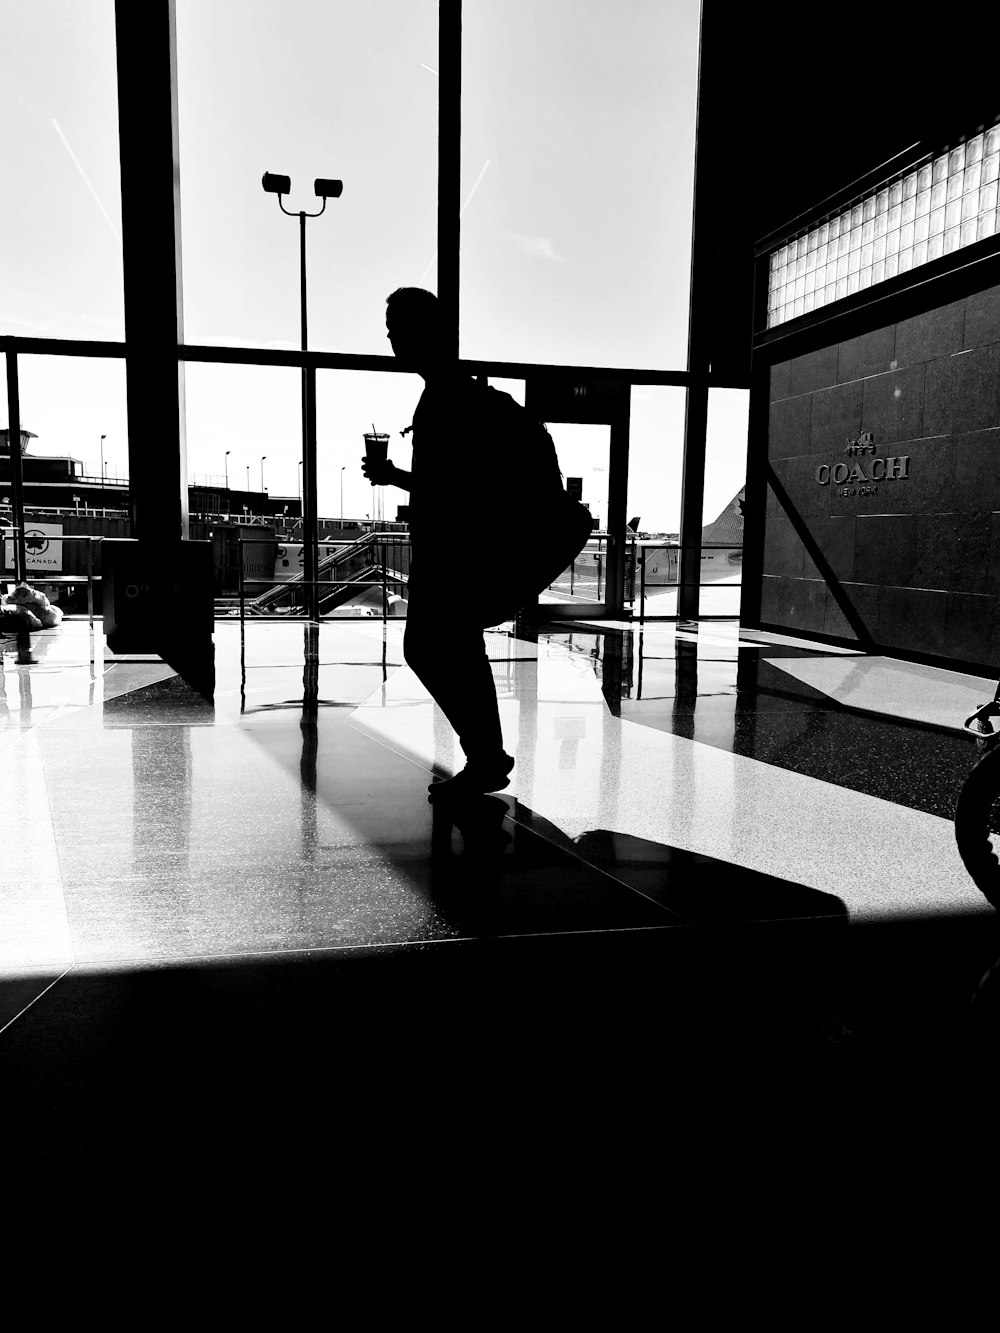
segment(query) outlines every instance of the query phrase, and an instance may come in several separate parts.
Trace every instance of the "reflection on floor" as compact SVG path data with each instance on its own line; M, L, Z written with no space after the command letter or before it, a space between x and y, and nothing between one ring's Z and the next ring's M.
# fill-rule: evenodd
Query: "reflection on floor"
M204 701L157 658L114 658L98 630L76 621L33 637L35 665L17 666L13 640L5 640L0 692L0 790L8 817L0 914L0 1065L13 1115L104 1113L124 1095L161 1107L190 1094L275 1108L315 1097L325 1078L368 1089L352 1105L373 1114L377 1087L479 1088L479 1095L586 1095L591 1106L652 1094L667 1070L723 1080L810 1066L838 1081L874 1069L965 1059L969 995L1000 949L993 914L969 882L955 851L950 811L974 755L960 722L993 691L995 682L740 629L738 622L552 625L526 639L507 627L488 636L507 747L517 760L509 789L452 818L427 803L428 781L461 765L452 733L401 658L403 624L216 624L216 698Z

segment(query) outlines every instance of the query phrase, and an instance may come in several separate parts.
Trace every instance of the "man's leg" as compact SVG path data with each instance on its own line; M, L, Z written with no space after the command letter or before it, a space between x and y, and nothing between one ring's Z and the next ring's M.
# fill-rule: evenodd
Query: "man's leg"
M514 761L504 752L495 684L487 654L482 630L473 618L446 609L433 619L421 591L411 589L407 609L407 623L404 635L404 658L442 710L456 732L474 777L483 782L497 784L480 786L479 790L495 790L507 785L507 776Z

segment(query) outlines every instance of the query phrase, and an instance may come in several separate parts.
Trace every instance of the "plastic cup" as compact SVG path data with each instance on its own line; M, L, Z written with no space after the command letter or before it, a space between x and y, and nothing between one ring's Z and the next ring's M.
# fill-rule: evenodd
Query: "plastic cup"
M370 462L381 463L386 462L389 439L389 433L364 433L366 459Z

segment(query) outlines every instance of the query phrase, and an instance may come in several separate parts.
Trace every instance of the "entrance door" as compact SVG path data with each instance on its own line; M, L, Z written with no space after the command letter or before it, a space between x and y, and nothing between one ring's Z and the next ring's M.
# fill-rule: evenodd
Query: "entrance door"
M626 568L626 517L629 434L630 387L627 382L597 378L584 380L536 378L525 381L525 408L548 425L554 440L567 487L590 508L599 525L583 554L543 596L544 615L557 619L631 618L631 610L625 610L624 587Z

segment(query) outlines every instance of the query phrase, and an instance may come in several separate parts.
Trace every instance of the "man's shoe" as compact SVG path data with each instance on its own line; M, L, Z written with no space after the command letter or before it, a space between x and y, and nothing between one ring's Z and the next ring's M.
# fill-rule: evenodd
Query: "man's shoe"
M502 790L509 785L509 775L515 764L514 758L505 754L498 762L486 764L468 762L463 770L448 779L429 784L429 801L434 802L441 800L456 800Z

